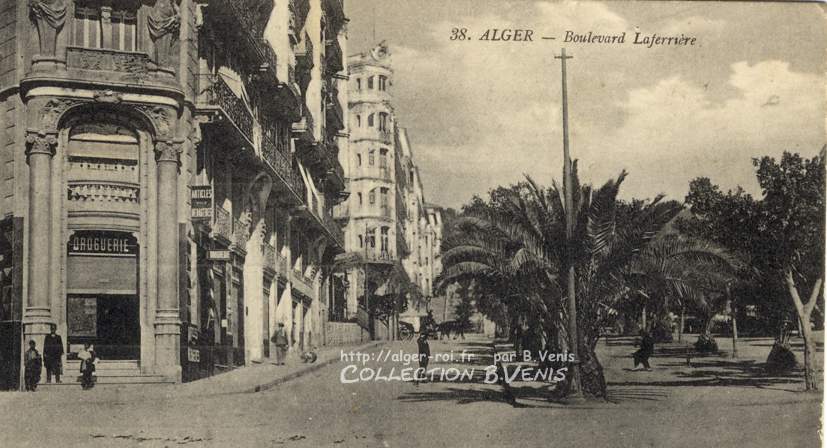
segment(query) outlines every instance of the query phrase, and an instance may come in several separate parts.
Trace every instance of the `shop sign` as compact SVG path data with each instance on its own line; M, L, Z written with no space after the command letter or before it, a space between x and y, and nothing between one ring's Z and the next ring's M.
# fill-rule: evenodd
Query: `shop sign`
M191 219L207 219L211 220L213 217L213 212L214 208L213 203L213 191L211 186L191 186Z
M188 348L188 361L196 363L200 362L200 352L198 349Z
M102 256L110 256L133 257L137 255L138 246L136 238L129 232L86 230L80 230L74 232L71 236L68 243L68 255L75 255Z
M207 254L207 259L211 261L229 261L231 258L231 254L230 250L209 250Z

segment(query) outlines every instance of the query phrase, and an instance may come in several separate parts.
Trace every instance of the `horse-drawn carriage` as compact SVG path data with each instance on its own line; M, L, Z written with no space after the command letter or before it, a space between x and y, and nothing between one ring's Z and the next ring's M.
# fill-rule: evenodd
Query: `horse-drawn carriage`
M398 328L400 340L409 340L413 339L415 332L414 327L411 323L400 321L397 323L399 324Z

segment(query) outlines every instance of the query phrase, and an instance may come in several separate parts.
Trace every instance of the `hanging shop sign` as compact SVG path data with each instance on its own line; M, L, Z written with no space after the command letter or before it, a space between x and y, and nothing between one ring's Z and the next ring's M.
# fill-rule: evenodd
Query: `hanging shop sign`
M196 362L194 363L200 362L200 352L198 349L188 348L188 354L187 352L188 361L191 362Z
M213 191L211 186L191 186L191 219L207 219L209 220L213 218L213 212L214 208L213 203Z
M68 255L74 255L97 256L109 256L132 257L136 256L138 249L137 240L130 232L87 230L80 230L74 232L69 239L68 246Z

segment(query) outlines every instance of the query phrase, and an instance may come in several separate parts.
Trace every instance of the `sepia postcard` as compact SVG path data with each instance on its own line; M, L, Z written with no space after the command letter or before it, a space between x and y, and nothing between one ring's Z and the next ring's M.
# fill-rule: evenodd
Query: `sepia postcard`
M297 447L823 447L825 210L827 8L819 2L470 0L0 0L0 420L2 447Z

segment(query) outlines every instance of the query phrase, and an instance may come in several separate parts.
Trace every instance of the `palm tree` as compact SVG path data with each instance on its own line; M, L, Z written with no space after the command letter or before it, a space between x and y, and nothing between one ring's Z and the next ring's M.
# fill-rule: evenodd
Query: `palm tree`
M674 234L667 234L654 239L640 254L630 268L626 278L642 296L649 298L648 304L658 317L662 318L671 310L690 308L694 309L708 321L705 327L709 331L712 317L723 308L727 298L724 292L728 284L735 280L736 274L742 265L739 259L733 256L727 251L709 242L693 238L689 238Z
M546 190L530 179L512 189L482 215L464 217L458 220L455 233L445 240L443 282L449 282L460 277L469 276L481 279L481 284L500 291L504 301L523 304L544 327L548 349L565 350L576 342L581 356L580 362L569 367L580 369L583 392L588 396L606 397L606 388L602 368L594 351L601 328L614 319L616 304L628 296L630 289L626 283L624 273L641 251L682 208L675 202L667 202L658 197L648 202L637 201L619 210L617 197L620 186L627 175L625 171L596 190L579 182L576 161L573 166L574 197L572 210L565 210L561 190L556 184ZM565 273L571 265L576 268L579 340L573 342L568 334L564 292L567 288ZM574 230L571 239L566 237L566 213L573 213Z

